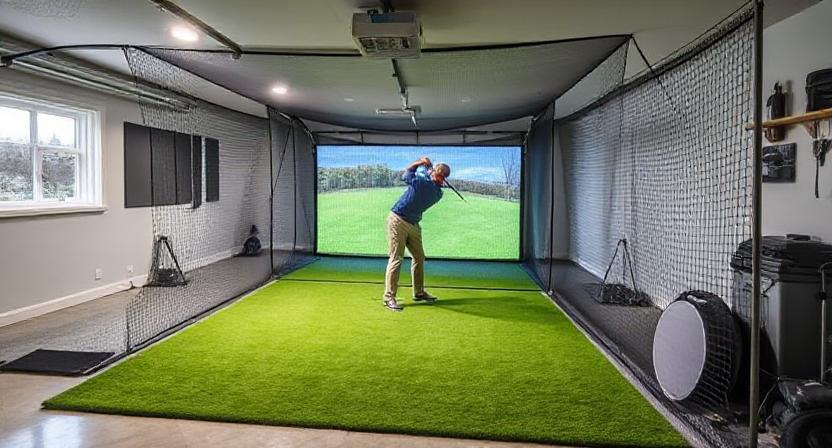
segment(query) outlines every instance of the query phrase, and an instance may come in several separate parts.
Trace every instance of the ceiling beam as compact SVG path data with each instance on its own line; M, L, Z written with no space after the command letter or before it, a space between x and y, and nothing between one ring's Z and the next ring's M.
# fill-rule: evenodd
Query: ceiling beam
M166 11L178 17L201 31L228 48L232 51L232 58L239 59L243 52L241 46L220 32L197 17L193 15L170 0L148 0L161 9Z

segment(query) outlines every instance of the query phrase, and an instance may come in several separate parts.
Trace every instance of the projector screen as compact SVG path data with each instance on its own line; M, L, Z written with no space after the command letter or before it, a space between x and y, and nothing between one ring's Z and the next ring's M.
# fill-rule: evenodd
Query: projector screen
M322 145L317 147L318 199L318 252L324 254L344 254L386 256L388 252L386 220L393 206L409 186L401 180L404 169L412 162L423 156L429 157L434 164L445 163L451 167L451 176L447 179L467 201L463 200L449 188L443 188L443 198L425 213L421 222L423 244L427 258L498 259L514 260L519 259L521 147L386 146L344 146Z

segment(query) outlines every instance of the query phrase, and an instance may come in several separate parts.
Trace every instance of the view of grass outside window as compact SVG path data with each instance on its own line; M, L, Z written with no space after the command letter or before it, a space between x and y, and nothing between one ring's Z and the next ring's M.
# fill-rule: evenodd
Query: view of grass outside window
M434 163L447 163L452 171L449 181L467 201L461 200L450 188L445 188L442 200L426 212L421 223L425 252L428 257L480 259L515 259L519 258L521 152L519 147L389 146L318 146L318 251L327 254L387 255L386 219L393 205L408 186L401 180L404 168L422 156L428 156Z

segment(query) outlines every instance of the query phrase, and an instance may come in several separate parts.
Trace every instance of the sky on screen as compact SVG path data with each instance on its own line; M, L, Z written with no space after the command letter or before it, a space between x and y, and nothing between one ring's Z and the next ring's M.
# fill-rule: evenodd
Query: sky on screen
M512 160L518 167L520 162L520 147L432 146L366 146L350 145L346 146L330 145L320 145L318 149L318 166L323 168L346 167L381 164L394 169L402 169L421 156L428 156L435 163L444 162L452 167L452 178L491 182L503 180L503 160Z

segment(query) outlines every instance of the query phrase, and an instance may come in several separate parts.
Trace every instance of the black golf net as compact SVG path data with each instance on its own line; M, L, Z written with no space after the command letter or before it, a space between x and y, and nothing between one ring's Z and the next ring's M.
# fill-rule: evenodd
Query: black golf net
M24 322L20 332L30 336L23 338L10 331L1 335L3 359L11 360L37 349L92 352L112 355L107 363L159 339L217 308L312 259L315 252L315 143L302 122L269 109L267 118L234 111L197 98L207 82L144 51L130 47L123 52L137 84L165 94L167 101L139 101L141 123L125 124L125 140L144 140L148 148L151 192L147 279L142 288L80 305L63 314L60 327L48 322ZM144 131L137 136L129 133L127 127Z
M314 194L314 143L301 122L269 109L267 119L234 112L195 98L200 84L205 82L191 74L141 50L129 49L124 52L135 77L191 100L186 109L142 104L143 125L199 137L192 148L192 161L203 166L194 168L194 198L190 204L154 206L152 212L154 246L148 284L127 306L127 349L131 350L228 301L263 284L274 276L283 274L307 260L315 251ZM208 175L212 164L218 166L216 177ZM253 237L259 240L259 245L246 243Z
M700 394L682 403L666 399L653 367L653 339L661 311L685 291L707 291L730 305L732 290L731 256L741 242L750 238L751 137L742 126L751 121L753 34L751 9L742 10L656 66L654 70L624 84L626 46L616 52L575 88L595 95L596 101L567 117L554 118L560 103L574 100L566 94L536 118L527 141L525 257L543 287L554 295L564 308L631 370L635 378L685 426L689 437L709 446L741 446L747 442L745 392L732 397L726 393L737 375L729 363L705 367ZM714 331L717 343L709 349L726 358L737 354L730 321Z
M272 178L273 200L272 207L273 271L275 275L281 275L311 260L316 252L316 196L315 173L316 166L315 143L305 126L296 119L284 116L272 108L268 108L269 115L272 157Z
M205 196L186 204L153 206L151 211L154 245L148 284L127 306L127 348L132 349L192 318L266 281L271 275L269 255L265 254L247 257L238 257L253 227L264 230L269 228L269 172L270 140L267 120L233 112L199 100L194 100L185 108L173 108L142 103L141 108L144 126L201 137L191 148L191 162L202 163L200 180L201 187L194 188L195 194ZM129 49L124 52L134 77L181 95L193 95L198 80L191 75L140 50ZM157 164L176 163L176 157L153 157L153 173L162 172L169 168ZM208 165L218 163L219 180L209 180ZM218 157L212 156L211 139L217 142ZM207 184L219 181L219 194Z

